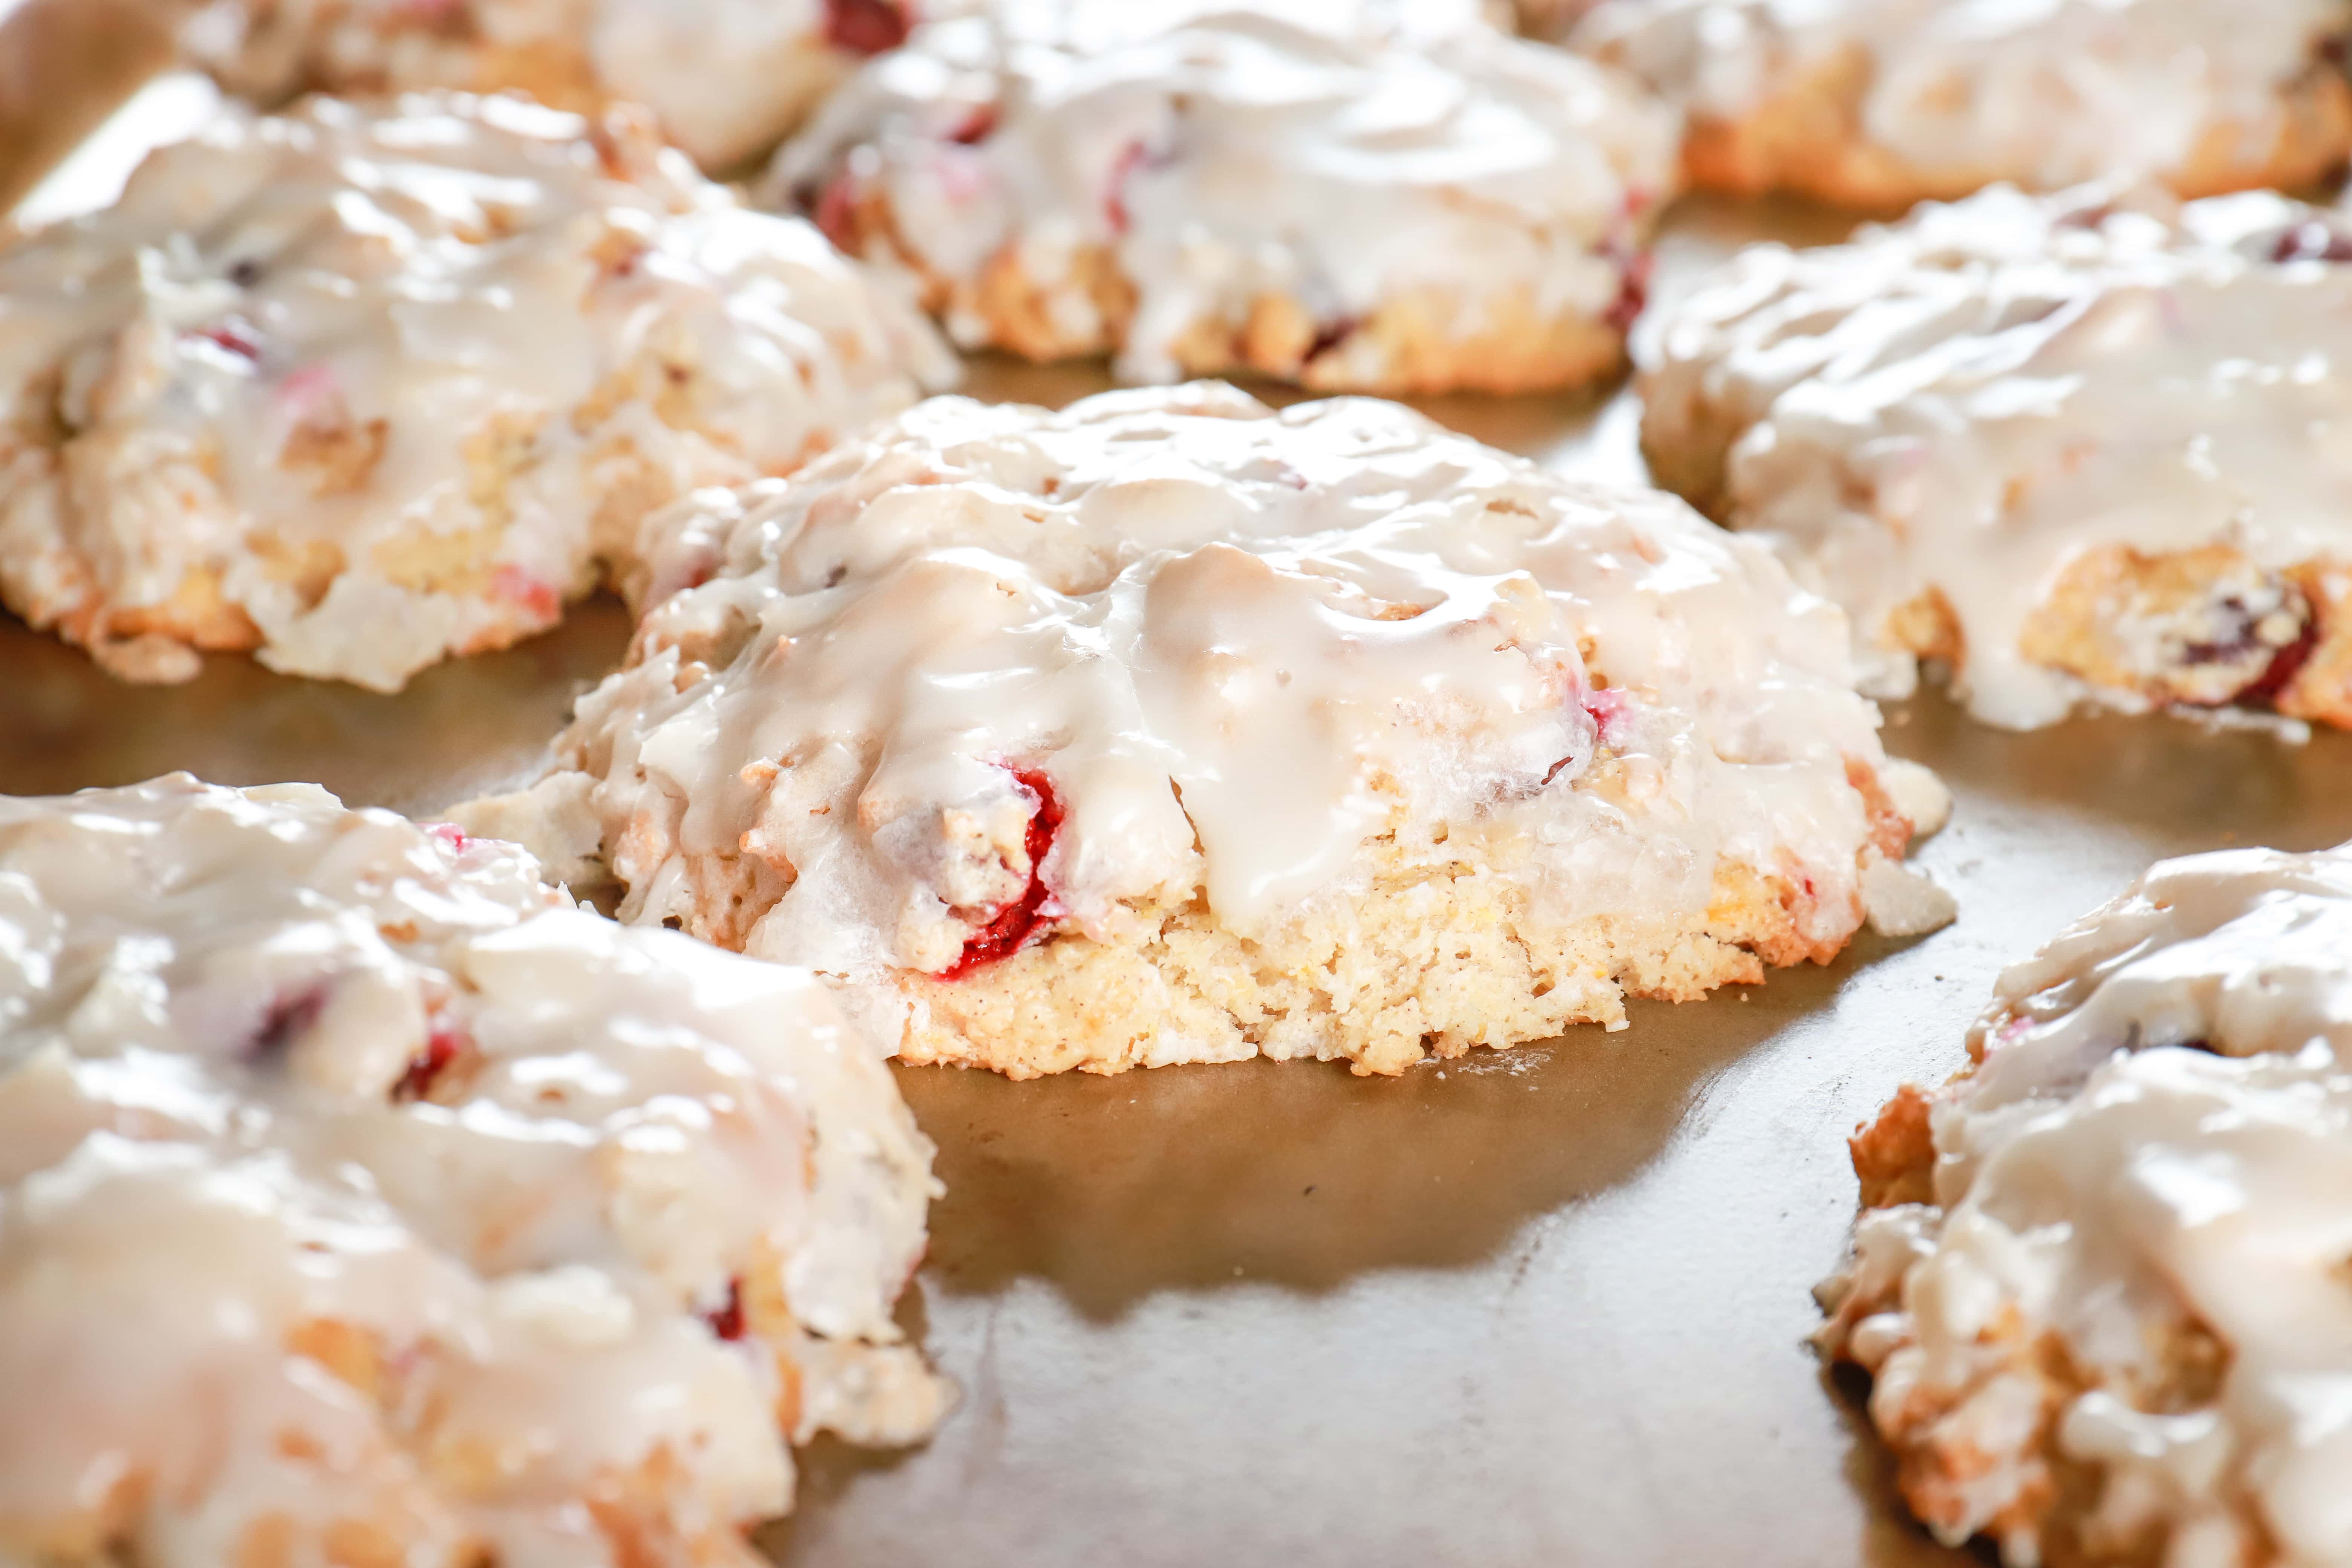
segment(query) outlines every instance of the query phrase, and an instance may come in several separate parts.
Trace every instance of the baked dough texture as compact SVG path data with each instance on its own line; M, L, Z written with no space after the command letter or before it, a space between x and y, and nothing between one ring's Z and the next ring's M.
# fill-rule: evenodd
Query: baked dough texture
M917 311L843 258L808 225L747 210L622 114L592 122L511 100L419 96L378 110L315 99L286 117L231 117L147 160L112 209L36 231L0 253L0 601L133 680L189 679L203 649L250 649L274 669L392 689L443 657L499 647L550 626L625 553L641 516L698 486L786 472L834 440L952 380L954 362Z
M1667 320L1641 374L1643 447L1658 479L1736 529L1762 531L1790 555L1801 580L1842 603L1853 621L1866 690L1907 695L1927 660L1980 720L2013 728L2049 724L2084 703L2127 710L2265 711L2339 725L2352 722L2352 231L2340 215L2262 192L2181 204L2154 187L2108 184L2042 198L1999 187L1822 249L1753 246L1703 282Z
M2352 1237L2352 847L2313 855L2238 850L2168 861L1999 979L1993 1002L1969 1034L1969 1068L1939 1090L1904 1089L1852 1142L1864 1202L1850 1266L1824 1288L1823 1350L1872 1372L1869 1417L1895 1451L1910 1506L1948 1543L1988 1536L2013 1568L2084 1564L2313 1568L2352 1562L2344 1478L2352 1471L2352 1308L2344 1265Z
M1509 0L1510 20L1528 37L1549 39L1563 39L1581 17L1593 7L1595 0Z
M178 774L133 787L0 803L0 1562L72 1568L236 1568L306 1563L457 1568L639 1568L651 1564L759 1564L743 1531L791 1506L793 1445L826 1429L863 1444L917 1441L942 1415L949 1394L892 1322L893 1304L923 1250L930 1155L877 1055L812 976L571 908L519 849L341 805L313 785L223 790Z
M1693 186L1746 196L1780 190L1864 210L1898 212L1925 198L1955 198L1998 181L2045 191L2123 174L2154 178L2186 197L2261 187L2302 188L2328 177L2352 152L2352 96L2340 62L2352 13L2340 0L2274 0L2222 7L2199 0L2063 0L2000 7L1958 0L1605 0L1574 27L1572 47L1630 70L1689 113L1682 163Z
M354 97L430 89L524 93L553 107L593 114L618 101L640 104L655 114L664 132L708 171L730 172L772 149L861 59L902 42L920 7L911 0L212 0L192 6L180 33L183 55L231 92L269 107L310 90Z
M907 270L957 342L1046 360L1111 353L1127 380L1248 372L1322 390L1521 392L1580 384L1619 369L1625 327L1643 302L1652 220L1675 192L1675 118L1628 77L1496 29L1468 0L1188 0L1134 5L1045 0L935 22L864 68L776 158L768 199L811 213L845 250Z
M1914 830L1941 816L1940 785L1881 752L1874 708L1853 692L1842 617L1790 583L1773 557L1654 492L1583 486L1451 433L1397 405L1349 398L1276 411L1219 384L1090 397L1062 412L937 398L788 482L699 499L653 522L648 611L625 668L582 700L548 774L526 791L463 807L461 821L536 844L562 876L618 880L621 916L824 972L904 1061L982 1065L1016 1076L1265 1057L1345 1059L1361 1073L1549 1037L1579 1022L1623 1027L1628 995L1684 999L1843 949L1874 902L1906 931L1949 918L1940 893L1898 864Z

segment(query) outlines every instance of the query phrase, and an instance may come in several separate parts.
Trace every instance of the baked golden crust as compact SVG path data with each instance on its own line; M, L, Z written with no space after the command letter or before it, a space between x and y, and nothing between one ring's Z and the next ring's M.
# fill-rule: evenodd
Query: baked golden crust
M1949 1543L1979 1534L2002 1546L2009 1561L2012 1543L2023 1542L2048 1568L2163 1568L2173 1540L2158 1518L2105 1505L2112 1480L2069 1453L2060 1436L2063 1414L2085 1393L2102 1389L2123 1395L2136 1410L2165 1415L2211 1406L2229 1366L2229 1351L2213 1331L2184 1310L2169 1320L2149 1359L2153 1371L2119 1387L2094 1376L2074 1360L2058 1331L2030 1323L2014 1303L2007 1303L1978 1331L1966 1376L1926 1378L1871 1341L1871 1322L1901 1311L1905 1269L1874 1269L1864 1263L1849 1279L1818 1339L1834 1358L1869 1366L1875 1373L1869 1415L1896 1459L1898 1487L1914 1515ZM1934 1107L1977 1070L1977 1063L1938 1091L1905 1084L1872 1121L1858 1127L1849 1144L1864 1214L1932 1204L1937 1152L1930 1129ZM2233 1568L2267 1568L2281 1561L2258 1515L2241 1506L2234 1522L2263 1549ZM1996 1480L2008 1496L1990 1515L1981 1506L1985 1488Z
M292 586L302 606L313 609L347 573L355 572L415 595L460 596L476 605L477 621L448 650L457 657L495 651L547 630L560 620L563 605L596 589L608 565L619 566L639 520L680 497L697 476L645 451L626 433L605 437L589 465L596 479L595 551L567 583L540 584L504 568L515 510L509 492L528 480L533 436L509 440L503 414L488 420L462 441L469 501L482 525L445 531L420 521L374 542L355 561L331 539L284 537L255 521L235 542L270 581ZM170 595L151 603L114 597L77 562L15 556L0 563L0 602L37 628L86 648L109 673L133 682L172 682L194 678L200 652L255 652L269 640L244 608L223 592L234 553L191 565ZM697 371L653 357L614 380L662 387L665 396L594 398L571 413L572 425L585 431L632 400L651 410L661 430L696 438L712 454L730 454L734 434L700 416ZM324 494L358 491L383 450L383 421L342 431L297 430L279 452L275 467ZM173 476L191 518L231 516L238 510L218 484L215 465L184 466ZM79 448L18 451L17 465L57 476L69 493L75 468L94 468L100 458L85 442ZM740 479L749 469L730 456L718 457L701 479ZM787 473L797 463L770 464L770 475ZM823 449L821 435L803 456Z
M1440 866L1388 838L1366 847L1376 869L1362 889L1321 901L1274 928L1245 934L1218 921L1197 889L1188 903L1129 908L1108 940L1064 927L998 960L948 977L902 970L891 981L906 1011L899 1060L988 1068L1019 1079L1072 1070L1110 1075L1138 1067L1264 1057L1347 1061L1357 1075L1392 1075L1419 1061L1549 1038L1581 1024L1623 1028L1627 998L1696 1002L1722 985L1762 983L1769 968L1834 961L1847 940L1821 938L1815 892L1794 867L1766 871L1729 858L1718 863L1706 909L1675 914L1565 919L1544 910L1520 865L1497 860L1485 843ZM740 854L698 863L688 932L731 949L745 945L751 916L774 901L778 873L750 837ZM1916 830L1866 763L1846 767L1872 824L1861 860L1899 859ZM615 861L655 862L667 857L668 831L649 815L634 821L610 850ZM1849 933L1864 918L1857 893L1832 927ZM1607 762L1596 768L1595 787L1607 788Z
M1864 212L1895 214L1925 200L1958 198L1992 183L2017 178L2015 170L1995 166L1921 168L1872 141L1862 124L1862 107L1874 68L1867 49L1857 44L1842 49L1738 118L1694 113L1683 146L1684 176L1692 188L1747 198L1781 192ZM2279 126L2267 138L2235 121L2210 125L2179 164L2157 175L2183 198L2258 188L2303 189L2321 184L2352 155L2352 87L2334 67L2316 62L2278 90Z
M2032 661L2074 676L2095 688L2159 706L2268 705L2284 716L2352 729L2352 566L2317 560L2276 572L2263 570L2232 545L2215 543L2180 551L2145 552L2120 544L2082 552L2061 571L2024 624L2020 648ZM1967 653L1957 618L1939 592L1932 587L1887 616L1875 633L1883 646L1963 668Z
M2313 619L2306 652L2298 667L2284 680L2273 700L2280 713L2352 730L2352 567L2338 562L2305 563L2290 574L2301 590Z
M1570 309L1547 313L1528 289L1486 300L1465 300L1432 288L1403 292L1342 332L1318 327L1308 307L1291 294L1261 293L1239 318L1196 317L1170 349L1186 376L1258 374L1319 392L1410 396L1463 391L1510 395L1583 385L1617 375L1626 363L1625 331L1640 304L1639 281L1633 281L1623 308L1604 321ZM887 255L916 275L928 310L982 324L986 342L1039 363L1105 353L1120 344L1135 311L1138 293L1109 247L1079 247L1059 279L1040 279L1028 271L1017 245L999 250L971 280L954 279L931 271L899 235L886 203L872 194L838 202L824 215L826 232L849 255ZM1074 312L1066 302L1075 295L1092 308Z
M1348 1061L1357 1075L1393 1075L1427 1058L1457 1058L1475 1047L1502 1048L1587 1024L1622 1028L1628 997L1691 1002L1725 984L1761 983L1768 965L1831 961L1843 944L1809 941L1790 912L1803 892L1789 879L1728 862L1719 870L1708 909L1679 919L1601 918L1559 923L1531 907L1527 887L1489 865L1465 861L1434 872L1396 860L1361 893L1252 938L1224 928L1198 900L1182 908L1139 911L1139 933L1118 944L1072 933L1056 935L984 969L952 979L907 973L897 982L909 1013L900 1060L987 1068L1018 1079L1074 1069L1106 1075L1154 1064L1153 1039L1185 1038L1189 1061L1262 1056Z

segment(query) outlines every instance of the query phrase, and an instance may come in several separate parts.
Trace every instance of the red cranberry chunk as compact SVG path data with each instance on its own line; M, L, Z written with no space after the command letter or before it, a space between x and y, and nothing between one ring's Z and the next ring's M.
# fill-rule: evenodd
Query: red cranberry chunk
M413 1057L392 1091L392 1098L397 1104L428 1100L437 1081L461 1056L467 1042L460 1030L446 1024L432 1030L425 1047Z
M275 1000L246 1048L247 1059L260 1064L274 1064L292 1044L314 1026L326 1004L330 986L322 982L284 995Z
M858 213L860 187L854 174L845 169L824 186L814 204L814 221L829 240L846 254L858 255L862 239Z
M1650 279L1654 264L1654 254L1647 250L1639 250L1625 258L1622 263L1621 284L1618 295L1601 316L1605 324L1621 334L1629 331L1646 304Z
M2300 672L2321 640L2317 616L2312 615L2305 621L2296 640L2277 650L2262 675L2239 691L2232 700L2237 704L2271 707Z
M2335 263L2352 261L2352 237L2322 222L2315 220L2297 225L2283 232L2274 244L2271 258L2277 263L2315 260Z
M1135 170L1147 163L1148 151L1144 143L1139 141L1130 143L1122 150L1112 165L1105 196L1106 216L1114 234L1125 235L1131 228L1131 214L1126 200L1127 185Z
M993 102L975 106L949 134L948 140L957 144L972 145L982 142L995 130L1000 119L1000 110Z
M909 31L908 16L902 6L888 0L825 0L824 37L833 47L868 56L900 47Z
M716 1338L730 1342L741 1340L747 1329L741 1298L740 1280L730 1279L722 1305L702 1315Z
M1065 815L1048 776L1037 770L1014 770L1014 777L1037 797L1039 804L1024 832L1024 847L1030 864L1028 885L1019 898L1003 907L990 923L968 939L957 961L939 977L952 981L1020 951L1040 925L1049 895L1041 870Z
M1343 316L1320 324L1304 357L1306 361L1311 361L1341 344L1361 326L1361 318L1353 316Z
M244 360L256 363L261 358L262 351L257 335L250 324L236 317L229 317L210 327L198 330L194 335Z

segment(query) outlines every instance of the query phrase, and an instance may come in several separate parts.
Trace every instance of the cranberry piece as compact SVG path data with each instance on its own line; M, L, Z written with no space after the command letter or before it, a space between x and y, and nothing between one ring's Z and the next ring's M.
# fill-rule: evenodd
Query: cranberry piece
M2187 644L2181 650L2181 662L2190 666L2211 664L2241 658L2252 648L2255 637L2255 616L2242 598L2232 595L2218 600L2216 610L2227 618L2226 635L2213 640Z
M1654 260L1652 251L1644 249L1633 252L1621 259L1621 286L1617 296L1601 316L1603 322L1621 334L1628 331L1646 304L1649 285Z
M955 144L972 145L984 140L995 130L1000 119L1000 110L994 103L977 106L949 133L948 140Z
M2272 706L2308 660L2319 642L2319 627L2316 616L2307 617L2296 640L2279 649L2261 676L2240 690L2232 700L2235 703Z
M871 56L901 46L908 34L908 18L901 6L887 0L825 0L824 37L835 47Z
M454 851L461 852L466 849L470 841L467 834L456 825L448 823L438 823L426 826L426 833Z
M239 318L229 317L215 325L197 331L194 335L245 360L257 363L261 357L262 351L255 329Z
M2317 645L2319 635L2317 616L2305 608L2294 640L2274 649L2261 673L2223 700L2232 704L2262 706L2272 704L2300 670ZM2229 636L2218 640L2187 645L2180 653L2182 664L2194 667L2238 659L2260 649L2256 635L2257 616L2242 600L2233 595L2221 600L2219 607L2229 616Z
M542 621L552 621L561 614L562 597L553 585L510 563L498 567L491 575L489 585L492 594L520 606L533 617Z
M2091 230L2101 228L2116 211L2113 203L2101 203L2068 211L2055 220L2058 227Z
M814 218L818 227L835 247L847 254L857 255L861 242L857 215L859 190L854 175L845 170L826 184L815 202Z
M1604 745L1610 742L1610 728L1635 707L1634 701L1622 690L1611 688L1598 688L1586 692L1580 704L1595 723L1597 739Z
M740 1279L730 1279L726 1298L720 1307L703 1314L703 1319L716 1337L724 1342L737 1342L743 1338L746 1329Z
M2346 236L2323 222L2309 221L2295 226L2283 232L2274 243L2271 259L2278 263L2315 260L2332 263L2352 261L2352 236Z
M956 962L938 977L951 982L974 970L1009 956L1024 946L1040 923L1048 896L1041 868L1065 816L1049 779L1041 770L1013 770L1014 777L1037 797L1039 804L1024 832L1024 847L1030 858L1029 883L1020 897L1003 907L990 923L969 938Z
M1304 357L1310 362L1343 342L1361 326L1361 318L1345 315L1320 325Z
M322 984L276 999L247 1047L247 1059L257 1062L274 1062L298 1038L311 1029L323 1010L328 994L328 986Z
M1146 163L1147 151L1143 142L1138 141L1128 144L1113 163L1105 199L1106 213L1114 233L1124 235L1131 227L1131 216L1125 200L1126 186L1135 169Z
M419 1101L427 1098L439 1077L460 1057L466 1041L463 1034L452 1026L438 1026L430 1033L425 1047L412 1057L401 1079L393 1086L392 1098L395 1103Z

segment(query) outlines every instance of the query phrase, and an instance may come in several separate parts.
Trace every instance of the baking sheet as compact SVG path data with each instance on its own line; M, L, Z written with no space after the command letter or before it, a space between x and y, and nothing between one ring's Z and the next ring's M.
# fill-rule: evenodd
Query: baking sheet
M1790 1565L1965 1563L1906 1522L1849 1386L1826 1382L1802 1341L1816 1321L1808 1289L1838 1261L1855 1194L1842 1141L1904 1079L1944 1076L1996 972L2160 856L2240 843L2311 848L2352 837L2352 738L2325 734L2304 748L2160 720L2093 719L2021 737L1972 726L1938 698L1888 708L1888 747L1937 769L1958 794L1955 821L1919 858L1961 900L1957 925L1909 944L1864 937L1843 959L1685 1007L1636 1004L1632 1026L1367 1081L1326 1065L1252 1063L1016 1084L956 1069L901 1069L898 1080L940 1150L931 1250L904 1315L965 1397L927 1448L872 1455L826 1442L806 1455L799 1511L763 1538L788 1564L1053 1568L1133 1565ZM396 698L280 678L229 658L179 689L119 686L75 653L0 618L0 792L36 793L130 781L178 766L228 784L313 778L353 801L425 811L522 770L580 689L618 659L628 628L617 605L597 600L529 646L429 671ZM1444 399L1423 405L1446 424L1580 474L1637 477L1632 404L1615 398ZM167 78L33 198L52 213L104 199L145 135L167 134L203 90ZM1834 238L1839 221L1790 210L1698 205L1677 213L1662 251L1662 293L1745 236ZM1098 369L978 363L968 391L1056 404L1107 384Z

